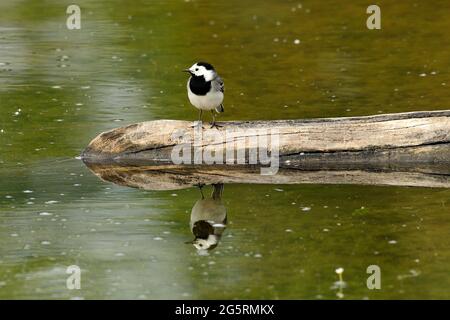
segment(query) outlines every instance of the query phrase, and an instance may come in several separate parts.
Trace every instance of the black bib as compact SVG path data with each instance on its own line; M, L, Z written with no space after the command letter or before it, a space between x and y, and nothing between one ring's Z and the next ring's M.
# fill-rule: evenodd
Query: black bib
M211 81L205 81L205 80L204 76L198 76L192 75L189 82L189 87L192 92L197 95L203 96L207 94L210 91L211 87Z

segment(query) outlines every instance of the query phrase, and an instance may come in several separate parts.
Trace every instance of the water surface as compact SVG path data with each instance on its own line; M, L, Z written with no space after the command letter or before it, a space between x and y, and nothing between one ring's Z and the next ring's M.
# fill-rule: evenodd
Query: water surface
M186 77L179 71L200 59L214 63L226 84L225 111L218 120L285 119L365 115L395 112L449 109L449 76L450 26L448 1L378 2L382 10L382 31L370 31L365 28L366 2L310 1L133 1L76 1L82 8L82 30L70 31L65 28L65 5L59 1L1 0L0 13L0 298L31 298L230 299L238 298L337 299L335 268L344 267L344 298L364 299L399 298L450 298L450 240L449 189L435 189L375 186L313 185L225 185L222 201L227 211L227 226L216 248L203 256L188 242L193 239L190 226L191 209L201 196L197 188L173 191L144 191L113 185L96 178L77 157L92 138L101 131L139 121L159 119L195 119L198 113L189 105L185 90ZM82 290L66 289L66 267L75 264L82 268ZM382 269L382 290L368 290L366 268L374 263ZM204 187L205 197L211 193L211 186Z

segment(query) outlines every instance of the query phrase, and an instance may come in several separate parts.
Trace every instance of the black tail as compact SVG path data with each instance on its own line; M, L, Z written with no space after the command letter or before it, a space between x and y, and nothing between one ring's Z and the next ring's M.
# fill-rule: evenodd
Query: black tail
M224 112L224 107L222 103L220 106L216 107L215 111L216 110L219 114L220 113Z
M224 187L224 184L213 184L213 189L212 198L215 200L220 200L222 196Z

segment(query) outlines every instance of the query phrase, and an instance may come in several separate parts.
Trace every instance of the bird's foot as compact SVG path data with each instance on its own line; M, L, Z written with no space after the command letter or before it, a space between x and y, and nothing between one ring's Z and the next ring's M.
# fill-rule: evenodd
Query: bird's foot
M193 128L200 128L204 129L202 121L196 121L193 123L194 124L189 127Z
M216 128L217 129L223 127L223 125L220 125L215 122L212 122L210 128Z

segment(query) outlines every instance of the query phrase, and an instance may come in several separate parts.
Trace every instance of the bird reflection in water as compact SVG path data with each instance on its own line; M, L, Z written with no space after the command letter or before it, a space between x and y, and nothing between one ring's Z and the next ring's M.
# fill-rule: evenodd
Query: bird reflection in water
M191 212L190 223L190 228L195 238L187 243L192 244L197 249L199 254L207 254L209 250L216 248L226 227L227 217L226 209L222 202L222 197L224 186L223 184L213 184L213 191L210 198L204 196L202 186L199 186L201 194L201 198L194 205Z

